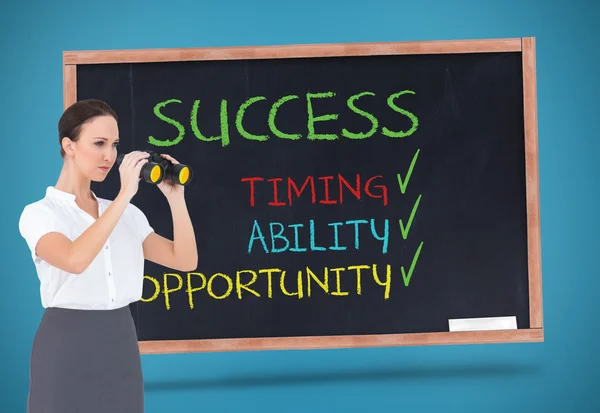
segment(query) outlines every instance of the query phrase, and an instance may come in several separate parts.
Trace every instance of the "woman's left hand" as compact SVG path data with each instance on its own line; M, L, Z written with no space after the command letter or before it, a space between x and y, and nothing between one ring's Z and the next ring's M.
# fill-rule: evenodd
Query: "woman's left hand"
M168 200L172 199L178 196L183 196L184 192L184 186L182 185L176 184L170 180L165 178L162 182L157 185L157 186ZM175 165L179 163L179 162L169 155L165 154L161 154L161 156L168 160Z

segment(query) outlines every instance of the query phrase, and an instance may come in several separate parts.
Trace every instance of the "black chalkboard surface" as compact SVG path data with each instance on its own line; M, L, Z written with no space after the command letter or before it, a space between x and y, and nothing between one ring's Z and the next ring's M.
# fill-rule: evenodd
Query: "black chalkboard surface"
M146 262L143 300L131 306L143 352L201 351L536 341L543 340L541 294L534 38L481 41L326 45L215 49L183 49L65 53L65 106L88 97L106 100L119 114L121 153L143 148L169 154L194 169L193 183L186 187L186 198L197 238L199 261L197 270L187 273ZM170 208L156 187L144 182L132 202L143 210L156 232L171 239L173 235ZM106 181L92 188L100 197L114 198L119 189L118 169L114 167ZM512 328L493 327L499 320L513 320ZM464 322L452 331L451 319Z

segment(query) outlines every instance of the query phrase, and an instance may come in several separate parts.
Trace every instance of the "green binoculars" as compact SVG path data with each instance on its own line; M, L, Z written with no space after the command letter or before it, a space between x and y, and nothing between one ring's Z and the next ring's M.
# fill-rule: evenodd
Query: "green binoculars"
M192 178L192 170L188 165L178 164L172 164L168 159L164 158L159 154L152 151L144 151L149 153L148 161L142 168L140 174L140 178L149 183L154 184L160 184L165 178L170 180L176 184L183 185L188 185ZM126 154L119 154L117 158L117 164L120 165L125 155Z

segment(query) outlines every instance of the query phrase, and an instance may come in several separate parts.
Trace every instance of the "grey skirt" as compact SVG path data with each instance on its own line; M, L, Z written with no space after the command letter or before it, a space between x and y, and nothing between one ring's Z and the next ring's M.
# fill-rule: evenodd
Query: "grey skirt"
M31 355L30 368L30 386L27 404L27 413L142 413L144 409L144 390L140 356L135 328L129 306L114 310L78 310L58 308L47 308L44 314L34 339Z

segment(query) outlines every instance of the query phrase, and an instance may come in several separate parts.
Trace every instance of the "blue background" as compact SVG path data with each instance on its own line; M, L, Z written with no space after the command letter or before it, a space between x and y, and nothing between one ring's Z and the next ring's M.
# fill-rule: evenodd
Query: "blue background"
M62 111L62 50L216 46L378 41L436 40L533 36L537 37L537 69L545 343L397 348L164 355L143 355L146 387L147 412L236 411L285 412L348 411L475 412L600 412L600 393L596 384L600 362L598 354L599 325L598 298L600 289L598 195L599 151L598 122L600 13L592 1L575 1L571 3L522 1L379 1L365 2L309 0L293 4L277 1L184 2L97 1L78 1L4 3L0 17L2 69L0 102L5 200L1 205L2 285L0 307L2 333L0 357L1 411L24 412L28 386L28 367L31 344L43 310L39 298L39 286L25 242L18 233L18 217L24 205L43 196L47 185L54 185L62 164L55 130Z

